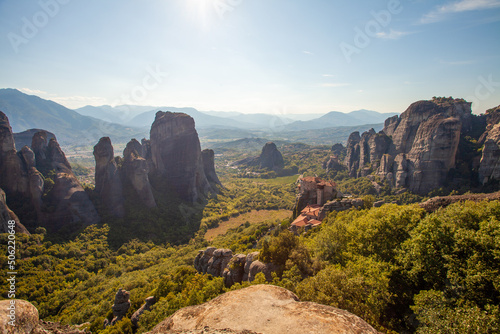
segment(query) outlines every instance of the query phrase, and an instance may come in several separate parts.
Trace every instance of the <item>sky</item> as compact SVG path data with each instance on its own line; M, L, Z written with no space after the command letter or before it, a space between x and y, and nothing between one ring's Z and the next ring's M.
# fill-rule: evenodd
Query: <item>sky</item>
M500 0L355 0L50 0L0 0L0 88L14 88L75 108L87 105L137 105L193 107L199 110L232 111L270 114L345 112L361 109L401 113L413 102L439 96L463 98L473 103L473 112L481 113L500 104Z

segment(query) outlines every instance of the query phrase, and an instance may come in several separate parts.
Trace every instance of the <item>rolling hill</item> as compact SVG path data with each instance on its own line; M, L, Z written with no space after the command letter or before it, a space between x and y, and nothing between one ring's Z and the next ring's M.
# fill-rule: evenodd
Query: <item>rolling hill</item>
M85 145L97 143L100 137L109 136L115 142L125 142L134 137L142 138L147 135L148 130L135 127L130 127L108 122L91 117L82 115L55 102L43 99L37 96L25 94L18 90L14 89L0 89L0 110L4 112L9 118L11 126L14 132L22 132L31 129L43 129L51 132L55 134L59 142L64 145L75 144Z

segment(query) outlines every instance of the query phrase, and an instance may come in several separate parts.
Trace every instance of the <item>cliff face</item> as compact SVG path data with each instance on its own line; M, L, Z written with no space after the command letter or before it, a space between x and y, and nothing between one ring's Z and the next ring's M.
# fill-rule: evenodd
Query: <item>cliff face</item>
M351 176L358 177L365 176L374 172L382 178L388 180L393 187L407 188L416 193L424 194L435 188L442 186L447 176L448 171L455 166L456 155L462 131L469 131L471 126L471 104L462 100L442 99L434 99L430 101L421 101L414 103L401 115L392 117L386 120L384 129L379 133L372 131L364 133L361 137L355 133L350 136L347 146L348 150L345 162Z
M263 169L278 171L284 168L284 161L281 153L273 142L268 142L263 147L260 155L256 157L251 157L243 159L234 163L236 165L245 165L249 167L257 167Z
M492 179L500 180L500 106L488 111L485 116L486 120L486 130L479 140L480 143L484 143L480 162L479 173L480 182L485 183Z
M214 151L210 149L206 149L202 151L202 158L204 171L208 181L215 187L215 185L222 185L217 175L215 170L214 155Z
M200 145L193 118L185 114L179 113L163 112L159 111L151 128L150 134L151 156L154 170L152 172L154 176L161 179L174 189L183 200L191 202L196 202L199 198L207 196L209 192L215 191L211 186L205 174Z
M9 221L15 221L15 229L16 233L30 234L26 228L20 223L19 219L15 213L7 207L5 192L0 188L0 233L9 233Z
M55 138L51 138L47 144L47 136L53 136L44 131L36 132L33 136L31 144L32 148L25 146L17 153L13 135L7 116L0 111L0 185L5 191L7 197L13 196L25 204L31 205L36 214L32 218L40 225L56 230L67 224L80 223L87 225L99 222L99 218L93 205L82 187L77 180L71 169L70 165ZM45 189L44 172L46 177L50 177L53 182L49 185L52 189ZM44 190L48 190L46 196L42 197Z
M123 193L122 183L117 163L114 156L114 151L109 137L102 137L94 147L93 155L94 155L96 163L95 176L95 191L101 198L103 205L108 211L111 214L118 217L123 217L125 213Z
M126 176L131 183L139 197L146 207L151 208L156 207L156 202L153 196L152 190L148 175L149 173L149 166L147 161L141 156L143 153L143 147L136 139L132 139L127 145L124 151L124 163L123 167Z

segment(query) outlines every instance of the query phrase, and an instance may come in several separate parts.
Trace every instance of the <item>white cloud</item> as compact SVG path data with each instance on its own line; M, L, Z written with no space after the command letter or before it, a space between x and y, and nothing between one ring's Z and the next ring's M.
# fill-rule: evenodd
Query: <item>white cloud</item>
M20 88L19 90L27 94L36 95L40 96L41 95L50 95L50 94L44 91L35 89L25 88Z
M482 10L500 7L500 0L461 0L444 5L436 8L432 11L423 16L420 20L420 23L425 24L432 23L444 20L448 15L455 13L465 12L469 11Z
M388 39L395 40L399 39L404 36L410 34L409 32L397 31L396 31L392 29L391 28L389 32L380 32L376 34L376 37L382 39Z
M326 77L334 77L334 75L330 74L324 74L321 76Z
M305 51L301 51L305 54L310 55L314 55L312 52L304 50Z
M341 87L349 86L352 84L348 83L324 83L319 85L322 87L334 88Z

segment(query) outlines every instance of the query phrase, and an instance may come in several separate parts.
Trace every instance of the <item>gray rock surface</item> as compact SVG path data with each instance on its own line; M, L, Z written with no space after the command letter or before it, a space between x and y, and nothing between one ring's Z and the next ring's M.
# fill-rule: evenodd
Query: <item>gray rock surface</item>
M109 137L102 137L94 147L93 153L96 162L95 175L95 191L100 197L104 207L109 211L109 213L117 217L122 217L125 215L125 211L123 193L123 188L118 165L114 156L113 146Z
M132 324L136 327L138 327L138 323L139 323L141 315L146 311L150 311L152 306L156 303L156 298L153 296L151 296L145 299L145 303L132 315L131 320Z
M126 176L131 183L141 201L143 202L146 207L151 208L156 207L156 202L154 197L149 179L149 166L146 160L141 156L142 152L142 146L136 139L132 139L127 145L123 153L124 157L124 163L123 168Z
M183 113L179 113L163 112L159 111L151 128L150 134L151 148L151 155L154 168L152 172L157 178L162 180L175 189L178 194L184 201L195 202L199 199L207 196L211 192L216 192L211 186L205 174L199 139L195 126L193 118ZM162 185L153 184L156 188Z
M5 193L0 187L0 233L8 233L9 227L8 222L13 220L15 223L15 229L16 233L30 234L23 224L22 225L19 219L15 213L7 206Z

